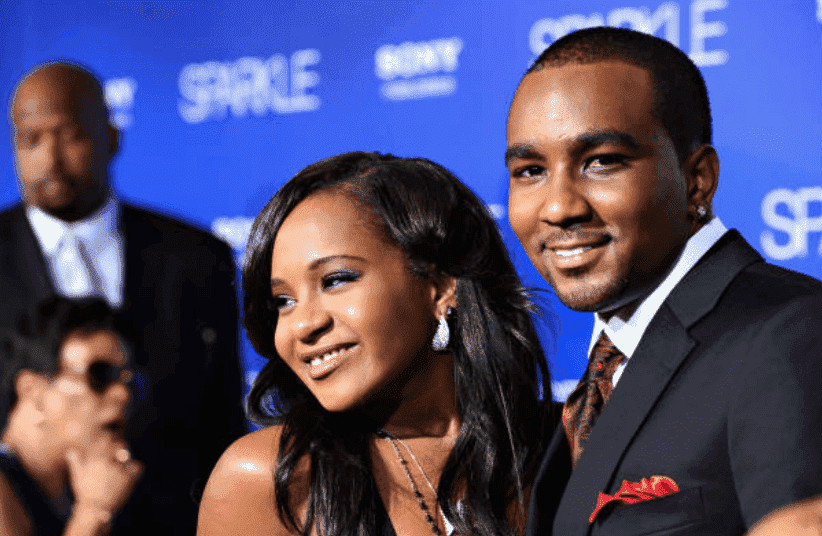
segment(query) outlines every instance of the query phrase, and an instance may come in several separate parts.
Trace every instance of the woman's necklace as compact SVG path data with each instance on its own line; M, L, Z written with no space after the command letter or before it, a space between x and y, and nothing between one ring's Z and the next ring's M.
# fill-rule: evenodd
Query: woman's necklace
M400 444L407 451L432 493L437 497L437 492L430 480L427 476L421 464L407 444L401 439L389 432L381 429L377 431L377 435L387 440L392 447L396 454L399 462L422 511L434 534L438 536L442 534L434 519L422 494L419 490L407 466L407 462L403 456L399 446ZM443 514L443 520L446 530L446 534L449 535L453 532L454 528Z

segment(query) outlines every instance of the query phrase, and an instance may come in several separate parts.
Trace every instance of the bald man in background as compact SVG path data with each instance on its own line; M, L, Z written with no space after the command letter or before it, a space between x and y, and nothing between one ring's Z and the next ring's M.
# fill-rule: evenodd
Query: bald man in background
M135 348L134 408L125 436L136 458L144 462L146 469L143 479L115 523L114 534L144 534L155 529L180 535L195 533L198 495L220 453L246 430L242 404L242 382L238 354L238 318L235 288L235 268L229 246L209 234L174 219L133 206L119 199L110 188L109 164L119 149L119 132L109 124L102 86L92 73L73 64L51 63L35 68L20 81L13 96L8 117L13 128L14 154L22 203L0 213L0 326L10 328L21 314L54 295L71 297L102 296L118 313Z

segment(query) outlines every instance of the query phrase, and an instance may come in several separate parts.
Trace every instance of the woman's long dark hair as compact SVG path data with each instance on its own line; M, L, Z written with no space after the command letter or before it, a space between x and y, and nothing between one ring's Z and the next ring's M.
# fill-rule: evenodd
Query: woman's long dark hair
M411 271L423 277L431 276L431 268L456 278L457 311L450 321L457 409L462 419L461 431L440 480L438 494L441 506L459 533L492 536L512 533L506 510L515 500L524 509L523 491L532 482L549 421L550 404L540 402L540 394L550 403L551 393L548 369L529 313L535 310L519 280L495 224L485 205L449 171L431 161L370 153L347 153L316 162L295 175L271 200L256 219L251 230L243 272L245 326L254 348L269 360L254 382L248 401L249 415L260 424L282 424L283 429L275 473L276 504L284 524L307 536L313 524L322 535L360 535L373 533L377 517L376 498L368 445L374 431L362 418L326 411L278 355L273 344L278 310L273 306L270 285L273 243L284 220L299 203L317 191L340 191L370 210L387 237L405 251ZM310 460L307 520L304 525L296 519L290 485L299 461ZM459 513L455 506L456 498L463 500Z

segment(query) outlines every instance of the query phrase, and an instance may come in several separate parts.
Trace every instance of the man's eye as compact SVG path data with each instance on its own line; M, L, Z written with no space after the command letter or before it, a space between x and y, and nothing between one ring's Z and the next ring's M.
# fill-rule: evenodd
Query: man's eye
M360 277L360 273L350 270L342 270L334 272L323 277L322 282L322 288L326 290L333 289L350 282L357 281Z
M613 169L624 166L627 161L627 157L617 154L607 154L605 155L600 155L590 158L585 164L585 171L604 171Z
M79 129L72 127L66 128L61 131L62 138L66 141L73 141L79 139L81 136Z
M542 166L534 165L530 165L524 167L516 168L511 172L512 177L519 178L530 178L538 176L544 173L544 169Z
M18 144L23 147L27 148L31 148L36 146L39 141L39 137L35 134L23 134L18 136Z

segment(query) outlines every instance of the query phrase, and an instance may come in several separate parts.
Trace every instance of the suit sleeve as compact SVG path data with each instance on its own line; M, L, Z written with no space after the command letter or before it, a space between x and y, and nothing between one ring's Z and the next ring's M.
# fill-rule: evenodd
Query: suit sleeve
M785 306L760 327L749 343L747 354L738 376L728 414L729 454L742 513L748 528L775 509L822 494L822 394L820 390L820 368L822 364L822 297L814 296L796 300Z
M236 288L236 270L230 248L221 242L212 279L210 298L203 304L200 318L204 320L201 330L201 335L206 346L206 368L197 429L200 433L198 459L199 463L198 478L192 490L195 500L199 500L209 475L223 451L234 441L248 431L243 406L243 379L239 351L239 321Z

